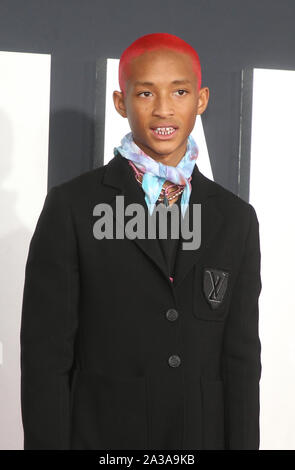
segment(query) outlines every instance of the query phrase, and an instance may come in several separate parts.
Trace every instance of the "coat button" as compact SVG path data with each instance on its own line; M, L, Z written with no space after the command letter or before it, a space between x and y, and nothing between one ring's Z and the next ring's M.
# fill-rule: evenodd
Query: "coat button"
M169 309L168 309L166 313L166 318L170 321L174 321L178 318L178 314L177 310L173 309L173 308Z
M177 355L173 355L169 357L168 362L171 367L178 367L180 365L181 361L179 356Z

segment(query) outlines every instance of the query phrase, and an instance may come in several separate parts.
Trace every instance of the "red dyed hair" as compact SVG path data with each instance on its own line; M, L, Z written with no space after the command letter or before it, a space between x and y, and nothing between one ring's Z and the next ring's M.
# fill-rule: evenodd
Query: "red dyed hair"
M152 33L140 37L124 50L121 56L119 66L119 83L121 91L125 94L126 90L126 82L130 75L130 64L133 59L148 51L156 50L165 48L170 49L176 52L184 53L190 56L192 60L193 69L196 74L198 83L197 89L199 90L201 86L201 67L199 57L195 49L182 39L177 36L167 33Z

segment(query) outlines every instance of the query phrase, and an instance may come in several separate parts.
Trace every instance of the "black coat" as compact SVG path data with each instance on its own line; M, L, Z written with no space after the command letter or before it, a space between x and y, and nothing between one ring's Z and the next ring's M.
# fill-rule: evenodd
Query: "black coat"
M195 251L178 249L174 282L170 282L158 239L96 239L93 234L94 222L99 219L93 215L94 206L103 202L115 206L115 195L125 194L125 207L134 201L140 204L147 210L143 191L126 159L119 154L107 164L53 188L48 193L31 242L26 267L21 326L21 401L25 449L259 449L259 384L261 372L260 352L261 348L258 332L258 298L261 291L259 225L254 207L203 175L196 165L193 172L189 211L193 204L201 204L201 247Z

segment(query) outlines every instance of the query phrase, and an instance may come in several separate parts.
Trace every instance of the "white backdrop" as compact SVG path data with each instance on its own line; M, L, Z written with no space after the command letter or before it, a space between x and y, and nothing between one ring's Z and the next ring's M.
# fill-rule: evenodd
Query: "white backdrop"
M255 207L260 224L262 289L259 302L260 308L260 333L262 345L261 412L261 449L295 449L295 343L294 339L295 325L295 300L294 296L295 278L294 268L295 264L295 252L294 248L295 232L294 206L295 200L295 179L294 117L295 101L295 71L254 69L250 191L250 201Z
M47 192L48 145L51 55L8 52L0 52L0 257L0 418L0 449L23 449L23 435L20 402L20 344L19 339L25 264L27 257L29 243Z

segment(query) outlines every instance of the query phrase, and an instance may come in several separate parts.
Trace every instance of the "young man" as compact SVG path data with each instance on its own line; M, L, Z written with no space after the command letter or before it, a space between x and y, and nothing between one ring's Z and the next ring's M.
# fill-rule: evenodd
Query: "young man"
M197 115L205 111L209 97L208 87L201 88L201 71L198 56L192 47L174 35L157 33L140 37L123 52L120 62L119 75L121 92L115 91L113 97L116 110L129 121L131 132L124 137L109 164L52 188L48 193L31 242L26 268L21 330L21 398L25 449L259 449L259 384L261 372L260 352L261 348L258 332L258 298L261 290L260 269L259 225L254 207L200 173L196 163L198 148L191 135ZM200 229L201 237L199 246L187 250L182 231L178 240L168 232L168 238L146 237L146 224L159 205L168 214L173 207L179 209L179 224L188 215L194 236ZM125 220L135 207L141 209L137 221L145 236L134 238ZM104 210L105 220L98 217ZM122 199L126 212L122 213Z

